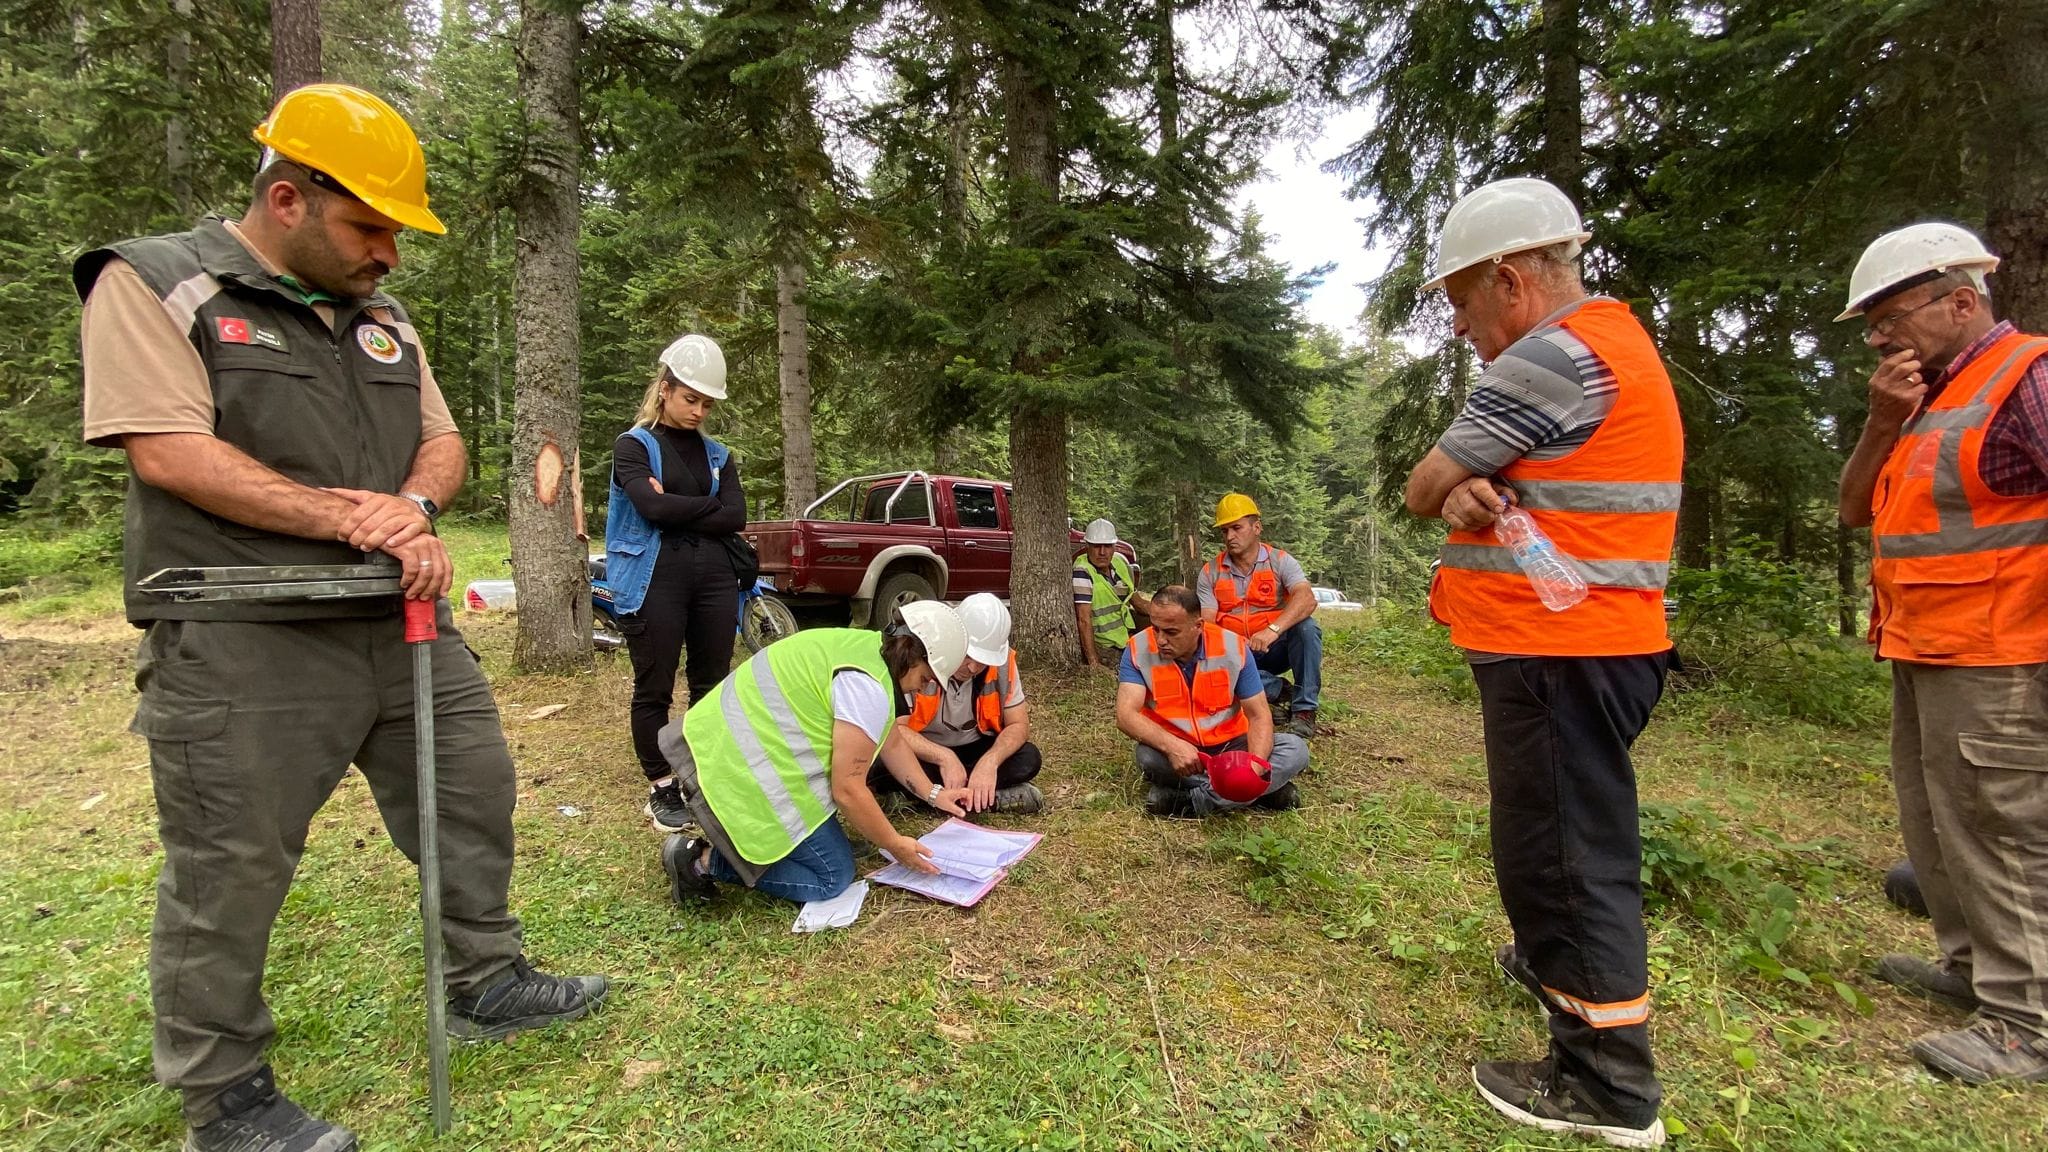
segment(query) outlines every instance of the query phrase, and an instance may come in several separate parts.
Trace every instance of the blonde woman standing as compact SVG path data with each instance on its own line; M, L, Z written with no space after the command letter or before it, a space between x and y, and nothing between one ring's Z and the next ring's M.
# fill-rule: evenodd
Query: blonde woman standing
M679 338L666 349L632 426L615 441L606 538L607 576L635 675L629 719L635 751L651 788L646 811L660 831L679 831L690 817L656 737L669 718L677 673L687 651L685 673L692 703L704 699L731 669L739 591L727 539L745 527L745 503L736 461L727 447L701 431L705 418L727 394L725 361L718 345L706 336L691 334Z

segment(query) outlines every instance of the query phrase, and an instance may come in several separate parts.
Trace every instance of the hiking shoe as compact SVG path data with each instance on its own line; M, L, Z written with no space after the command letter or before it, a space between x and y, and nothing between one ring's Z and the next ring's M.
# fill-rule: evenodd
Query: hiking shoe
M2048 1080L2048 1039L2024 1031L2003 1020L1979 1014L1966 1028L1922 1035L1909 1046L1912 1054L1930 1069L1974 1086L1999 1082L2033 1083Z
M1494 1109L1515 1122L1550 1132L1566 1132L1596 1137L1615 1147L1650 1148L1662 1146L1666 1134L1660 1118L1654 1118L1645 1126L1634 1125L1595 1102L1571 1084L1554 1077L1552 1062L1546 1060L1530 1062L1489 1062L1473 1065L1472 1076L1479 1093Z
M1190 818L1199 816L1189 790L1168 787L1163 785L1151 785L1148 790L1144 806L1148 814L1160 817L1183 817Z
M1032 815L1040 813L1044 807L1045 801L1042 791L1035 785L1029 782L997 790L991 811L998 814L1013 815Z
M679 906L709 900L716 895L716 882L697 866L709 844L704 838L687 838L679 834L672 834L665 839L661 858L664 871L670 880L672 898Z
M478 993L449 998L448 1034L468 1042L501 1039L519 1032L581 1018L602 1002L608 991L608 980L602 976L558 977L536 970L522 957L515 959L496 983Z
M310 1115L277 1090L271 1068L266 1064L248 1079L227 1089L219 1098L221 1116L206 1125L188 1130L182 1152L353 1152L358 1146L356 1138L350 1131Z
M644 811L650 817L657 831L672 833L680 832L693 823L692 814L681 796L678 785L673 781L667 784L658 786L651 790Z
M1306 740L1313 738L1317 732L1316 710L1294 711L1283 730Z
M1259 808L1275 811L1285 811L1297 808L1300 802L1298 788L1290 781L1254 800L1253 805Z
M1503 975L1531 994L1544 1009L1547 1015L1551 1009L1549 998L1544 992L1540 981L1527 961L1519 955L1516 945L1511 941L1496 950L1495 959Z
M1878 979L1921 997L1943 1003L1966 1012L1975 1011L1979 1005L1970 977L1944 965L1933 963L1915 955L1894 953L1883 956L1875 967L1875 974Z

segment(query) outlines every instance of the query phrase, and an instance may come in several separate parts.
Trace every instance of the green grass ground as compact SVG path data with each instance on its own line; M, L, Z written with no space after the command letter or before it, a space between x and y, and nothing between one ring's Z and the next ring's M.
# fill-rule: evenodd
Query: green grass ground
M281 1033L273 1056L283 1083L308 1107L355 1127L372 1149L1566 1148L1579 1144L1509 1127L1476 1099L1465 1071L1474 1058L1533 1056L1542 1044L1538 1010L1494 974L1490 952L1506 931L1492 884L1477 717L1440 639L1413 617L1390 612L1331 629L1326 720L1300 812L1193 823L1150 820L1108 708L1108 676L1028 674L1051 812L1024 822L1048 838L978 910L962 911L881 889L851 930L794 937L789 906L738 893L703 911L668 904L625 727L630 674L621 654L576 677L512 676L509 619L462 618L496 685L521 775L516 900L533 959L556 970L610 972L614 998L597 1018L502 1045L458 1050L453 1071L458 1127L437 1141L427 1131L414 885L359 778L351 776L323 812L274 940L267 988ZM1668 697L1639 751L1659 907L1651 921L1656 1041L1678 1148L1878 1150L2047 1147L2048 1090L1968 1089L1932 1079L1904 1054L1910 1037L1960 1017L1893 993L1864 974L1878 953L1929 947L1926 927L1886 906L1876 880L1899 851L1880 733L1768 720L1710 690ZM158 862L144 745L128 733L132 644L111 580L87 573L0 608L0 1148L44 1151L173 1147L180 1131L175 1100L151 1083L144 956ZM502 572L503 533L453 530L462 580Z

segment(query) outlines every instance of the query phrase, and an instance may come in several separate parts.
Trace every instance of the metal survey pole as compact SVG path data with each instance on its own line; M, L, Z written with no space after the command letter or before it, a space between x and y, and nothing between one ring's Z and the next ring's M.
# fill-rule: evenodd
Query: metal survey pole
M412 650L415 703L416 778L420 852L420 904L424 955L431 1112L435 1133L446 1133L451 1123L444 940L442 934L438 809L432 682L432 642L437 639L436 600L404 600L405 640Z

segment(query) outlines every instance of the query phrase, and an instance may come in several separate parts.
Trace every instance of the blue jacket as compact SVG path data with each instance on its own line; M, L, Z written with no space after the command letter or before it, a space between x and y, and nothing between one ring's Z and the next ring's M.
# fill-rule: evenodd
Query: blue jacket
M621 614L637 613L642 606L660 550L660 530L643 518L617 482L615 467L611 474L606 530L606 582L612 591L614 610ZM728 448L708 435L703 436L711 474L710 496L719 494L720 474L732 454ZM649 428L636 425L626 433L640 442L647 451L654 480L663 484L660 443Z

